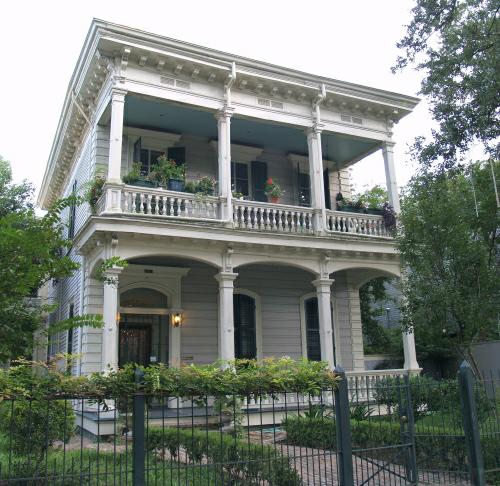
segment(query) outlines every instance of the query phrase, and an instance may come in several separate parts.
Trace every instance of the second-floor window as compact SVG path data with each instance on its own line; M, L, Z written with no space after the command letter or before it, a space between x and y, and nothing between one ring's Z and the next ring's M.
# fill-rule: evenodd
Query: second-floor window
M231 165L231 176L232 190L236 193L242 194L244 196L251 196L249 191L250 187L249 174L249 164L244 163L232 162Z
M157 160L161 155L166 154L169 159L173 159L179 164L184 165L186 161L185 152L185 147L170 147L165 150L150 149L142 146L142 140L140 137L134 144L134 152L133 156L134 162L141 162L141 176L146 177L148 176L153 166L156 164Z

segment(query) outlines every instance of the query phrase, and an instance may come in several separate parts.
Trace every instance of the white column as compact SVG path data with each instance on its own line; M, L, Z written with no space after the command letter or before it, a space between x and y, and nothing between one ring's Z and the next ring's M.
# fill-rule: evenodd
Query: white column
M107 181L105 186L106 198L106 212L121 212L121 190L123 185L121 178L122 143L123 137L123 126L124 110L126 91L113 88L111 96L111 111L110 132L109 151Z
M394 154L393 149L395 144L391 142L384 142L382 146L382 150L383 154L385 169L386 180L389 202L392 206L397 214L400 212L400 206L397 183L394 161Z
M179 368L181 365L181 326L174 327L173 322L174 315L173 314L169 316L169 323L170 327L169 334L169 366L173 368Z
M102 350L101 367L102 371L106 371L110 369L114 370L118 369L118 328L119 324L118 319L118 279L120 274L123 269L120 267L115 267L105 271L105 281L103 285L104 289L103 296L103 316L104 326L102 332Z
M321 126L315 123L312 128L307 131L307 136L309 156L309 168L311 191L311 206L313 210L314 218L314 230L316 234L322 234L326 226L326 210L323 171L323 163L321 141Z
M321 359L328 363L329 367L333 369L335 365L334 360L333 337L331 306L331 286L334 280L321 278L312 282L316 289L318 303L319 319L320 342L321 350Z
M225 107L217 113L218 129L218 177L219 195L222 199L221 214L222 219L228 221L232 221L232 202L231 179L231 143L230 126L233 109Z
M235 359L234 326L233 300L234 286L234 281L238 274L231 272L221 272L214 277L219 283L219 304L218 325L219 347L218 358L222 361L230 361Z
M417 361L416 353L415 340L413 330L410 329L402 332L404 355L404 369L410 372L419 372L421 369Z

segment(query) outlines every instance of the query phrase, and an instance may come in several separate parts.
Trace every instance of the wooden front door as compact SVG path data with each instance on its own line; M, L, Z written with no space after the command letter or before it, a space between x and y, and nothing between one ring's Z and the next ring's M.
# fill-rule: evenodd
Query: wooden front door
M151 349L151 326L140 326L129 325L125 326L121 326L119 333L119 365L120 369L125 363L134 363L145 366L150 363Z

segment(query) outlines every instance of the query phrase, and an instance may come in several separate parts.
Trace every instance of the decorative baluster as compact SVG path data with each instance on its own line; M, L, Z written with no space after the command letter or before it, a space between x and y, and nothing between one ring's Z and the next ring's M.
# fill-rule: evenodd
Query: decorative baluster
M144 208L145 202L145 196L141 191L139 201L140 201L139 212L141 214L145 214Z
M129 193L130 192L126 191L124 193L123 207L123 211L126 213L130 212L129 211Z

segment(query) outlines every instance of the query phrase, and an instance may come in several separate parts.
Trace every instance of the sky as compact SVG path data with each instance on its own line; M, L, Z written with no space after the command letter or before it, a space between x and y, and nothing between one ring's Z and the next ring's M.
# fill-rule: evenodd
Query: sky
M421 75L413 69L393 75L390 70L398 54L396 43L404 34L414 0L337 0L308 2L292 0L254 0L247 2L228 0L150 1L108 0L64 1L46 0L42 2L17 0L4 3L2 7L2 25L0 29L0 57L4 69L0 76L0 155L11 161L15 181L29 179L38 188L42 180L68 83L93 17L137 28L224 51L316 74L410 95L418 96ZM394 127L395 155L398 184L403 186L415 170L408 161L408 147L416 136L429 133L432 121L424 100L415 110ZM386 185L382 156L379 152L352 166L352 180L357 190L377 184Z

